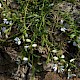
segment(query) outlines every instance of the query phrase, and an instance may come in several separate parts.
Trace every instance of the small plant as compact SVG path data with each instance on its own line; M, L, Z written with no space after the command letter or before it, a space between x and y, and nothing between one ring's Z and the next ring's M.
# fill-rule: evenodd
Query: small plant
M76 64L75 63L78 57L79 57L80 46L79 25L78 27L71 11L71 7L74 2L76 5L77 1L75 0L64 0L66 1L58 0L55 1L49 0L11 0L11 1L5 0L1 0L0 3L0 19L1 17L0 24L0 42L1 46L9 46L20 49L16 51L19 51L21 58L24 62L29 62L32 69L32 80L35 75L36 72L39 72L39 70L37 70L37 64L39 67L38 63L41 62L42 65L44 63L40 61L43 57L45 59L45 63L53 62L53 66L52 68L54 72L58 73L63 75L65 71L68 79L73 76L76 76L75 71L74 72L70 72L74 69L76 70L77 68ZM74 56L73 55L72 53L76 46L77 51L78 50ZM64 5L68 5L69 9L67 10L65 6ZM70 42L73 49L67 44L70 44ZM65 7L66 11L62 9L65 9L61 7ZM70 60L69 58L68 56L70 56ZM66 54L66 55L64 54L65 52ZM68 59L65 58L67 57ZM60 5L61 3L62 5ZM41 69L40 71L42 71ZM13 45L15 46L12 46Z

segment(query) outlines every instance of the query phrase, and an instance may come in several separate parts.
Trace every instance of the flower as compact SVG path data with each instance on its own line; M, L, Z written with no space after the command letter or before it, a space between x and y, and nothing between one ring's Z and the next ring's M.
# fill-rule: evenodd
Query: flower
M6 27L2 27L2 32L5 32L6 31Z
M26 49L30 46L24 46L25 50Z
M59 29L63 32L64 32L68 29L64 28Z
M8 24L9 22L10 21L6 21L5 24Z
M20 39L17 43L19 46L21 43Z
M27 57L23 57L23 61L22 64L26 64L28 60L28 58Z
M12 25L12 21L11 22L10 20L9 25Z
M16 40L16 42L20 40L17 36L14 40L15 42Z
M6 33L5 37L8 38L8 35Z
M58 69L58 73L63 73L65 69L64 70L64 66L60 66Z
M63 56L62 54L61 58L65 58L64 54Z
M26 39L28 36L27 32L25 35Z
M56 72L58 68L58 65L57 64L53 64L52 70L53 68L54 72Z
M58 57L54 56L53 58L55 61L58 60Z
M2 8L2 4L0 2L0 8Z
M20 45L21 43L20 39L19 39L17 36L14 40L16 44Z
M61 20L60 23L63 24L64 20Z
M27 51L27 48L29 48L29 46L24 46L25 51Z
M3 19L4 24L8 23L6 18Z
M4 14L3 12L3 16L6 16L5 12Z
M68 75L67 79L70 79L71 77L71 71L72 70L68 69Z
M32 47L37 47L37 44L32 44Z
M26 42L31 42L31 40L30 39L26 39Z
M66 64L66 67L70 66L68 65L70 64Z
M24 61L28 61L28 58L26 57L23 58Z
M76 59L71 59L70 62L72 62Z
M68 72L72 71L70 70L72 69L68 69Z
M54 53L57 53L57 50L55 49L51 51Z
M5 1L7 0L2 0Z
M73 46L77 46L77 44L74 40L73 45Z

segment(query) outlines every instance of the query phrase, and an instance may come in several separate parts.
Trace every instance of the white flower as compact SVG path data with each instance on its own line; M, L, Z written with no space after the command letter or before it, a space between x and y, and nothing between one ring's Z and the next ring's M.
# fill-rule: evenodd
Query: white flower
M29 48L29 46L24 46L25 51L27 51L27 48Z
M19 41L20 40L17 36L14 40L15 41Z
M0 8L3 8L1 6L3 5L0 3Z
M65 68L64 70L64 66L60 66L58 69L58 73L60 73L64 72Z
M58 60L58 57L54 56L53 58L55 61Z
M9 25L12 25L12 21L11 22L10 20Z
M57 64L53 64L52 70L53 68L54 72L56 72L58 68L58 65Z
M64 32L68 29L65 28L61 28L61 31Z
M25 35L26 39L28 36L27 32Z
M20 39L17 43L19 46L21 43Z
M11 24L11 20L10 23L5 17L3 20L4 24Z
M2 0L5 1L7 0Z
M8 24L9 22L10 21L6 21L5 24Z
M51 51L54 53L57 53L57 50L55 49Z
M5 37L8 38L8 35L6 33Z
M68 43L71 43L71 41L68 41Z
M2 27L2 32L5 32L6 28L7 27Z
M28 60L28 59L29 58L25 57L24 56L22 64L26 64Z
M2 20L7 21L7 19L5 18Z
M30 39L26 39L26 42L31 42L31 40Z
M7 21L8 20L4 18L3 21L5 25Z
M29 46L24 46L25 49L29 48Z
M72 72L68 71L68 75L67 79L70 79L71 77L71 73Z
M61 20L60 23L63 24L64 20Z
M68 72L72 71L70 70L72 69L68 69Z
M64 54L63 56L62 54L61 58L65 58Z
M32 47L37 47L37 44L32 44Z
M20 45L21 43L20 39L19 39L17 36L14 40L16 44Z
M6 16L5 12L4 14L3 12L3 16Z
M28 61L28 58L26 57L23 58L24 61Z
M76 59L71 59L70 62L72 62Z
M66 64L66 68L67 67L70 65Z

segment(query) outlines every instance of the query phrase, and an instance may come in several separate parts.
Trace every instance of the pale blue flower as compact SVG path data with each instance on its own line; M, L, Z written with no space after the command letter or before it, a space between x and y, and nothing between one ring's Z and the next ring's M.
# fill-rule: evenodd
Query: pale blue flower
M17 36L14 40L16 44L20 45L21 43L20 39L19 39Z
M53 64L52 70L53 68L54 72L56 72L58 68L58 65L57 64Z
M6 31L6 27L2 27L2 32L5 32Z

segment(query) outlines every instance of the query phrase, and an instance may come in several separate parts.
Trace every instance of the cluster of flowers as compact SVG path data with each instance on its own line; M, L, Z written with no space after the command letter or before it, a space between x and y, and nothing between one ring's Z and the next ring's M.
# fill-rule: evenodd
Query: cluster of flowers
M4 24L7 24L12 25L12 21L8 21L8 20L4 18L3 20Z
M3 20L4 25L5 24L7 24L12 25L12 21L8 21L5 17ZM2 27L0 33L0 38L2 38L2 33L5 33L6 29L7 31L6 27ZM7 39L8 37L7 33L6 35L5 35Z
M19 37L16 37L14 40L17 45L20 45L21 43L21 41ZM29 47L29 45L25 45L24 48L26 52ZM32 42L31 41L31 40L27 38L25 41L28 43ZM37 47L37 44L33 43L35 44L32 44L32 47ZM27 35L28 37L28 34Z
M54 56L53 58L54 59L55 63L54 63L52 68L54 72L57 72L61 74L61 73L64 73L65 70L67 69L65 69L65 66L66 66L66 68L70 65L65 61L65 56L64 55L61 55L61 57ZM67 78L70 79L72 77L76 76L76 74L71 73L71 69L68 69L68 77ZM74 63L75 59L72 59L69 61L72 64ZM56 49L52 50L53 53L57 53L57 50ZM65 63L67 64L65 66L63 65ZM58 61L58 60L61 60L61 61ZM61 61L62 61L62 62Z

